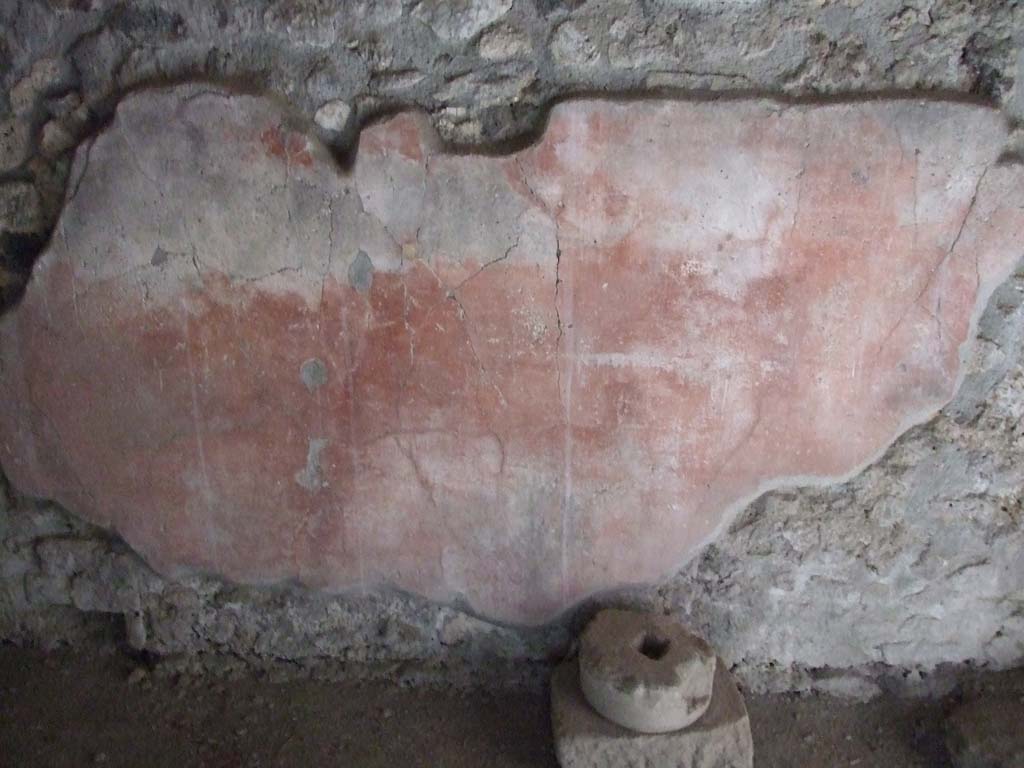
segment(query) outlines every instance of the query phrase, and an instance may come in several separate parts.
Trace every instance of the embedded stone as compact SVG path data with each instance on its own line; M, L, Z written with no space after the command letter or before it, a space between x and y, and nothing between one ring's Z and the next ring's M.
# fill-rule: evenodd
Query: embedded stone
M745 704L724 662L720 659L716 662L712 700L700 719L683 729L661 734L638 733L607 720L589 706L580 689L576 663L565 661L554 670L551 683L552 724L557 758L562 768L616 768L639 765L649 768L750 768L753 764L753 743Z
M17 115L26 115L31 111L39 97L56 88L60 88L68 79L69 73L67 64L57 59L45 58L36 61L27 75L12 86L9 93L11 105Z
M0 172L8 172L22 164L29 156L31 148L31 125L27 119L11 117L5 120L0 120Z
M421 0L413 7L412 15L428 24L438 37L447 41L455 41L469 39L491 24L503 17L511 8L513 0Z
M507 26L497 26L482 33L477 46L478 54L486 59L497 61L503 61L527 54L531 48L530 40L522 30Z
M55 119L49 121L43 126L40 141L40 151L48 158L56 157L75 146L79 138L77 134L69 129L64 121Z
M332 132L341 132L347 124L351 113L351 106L343 100L336 99L327 102L317 109L314 116L315 123L325 130Z
M550 46L552 56L557 63L564 66L581 67L591 67L598 63L600 56L600 52L592 39L572 21L565 21L556 28Z
M1024 168L996 162L1007 130L997 111L970 104L889 100L786 106L767 101L577 100L558 104L536 143L505 155L447 152L423 115L399 114L363 129L349 170L314 137L295 131L274 101L190 86L133 93L122 101L108 127L76 155L60 220L19 305L0 321L0 464L19 493L49 499L121 535L161 574L211 573L251 585L290 580L330 591L388 585L438 600L466 602L478 614L515 622L542 623L594 591L661 579L675 571L754 497L773 486L843 479L880 454L902 431L934 414L954 394L979 310L1019 259Z
M15 233L36 233L42 231L44 224L44 220L39 193L33 184L26 182L16 182L0 184L0 233L8 232Z
M625 610L609 609L601 612L590 622L580 639L579 668L581 690L588 703L599 713L616 724L640 733L663 733L684 728L702 716L710 704L716 665L715 655L704 640L692 634L668 617Z

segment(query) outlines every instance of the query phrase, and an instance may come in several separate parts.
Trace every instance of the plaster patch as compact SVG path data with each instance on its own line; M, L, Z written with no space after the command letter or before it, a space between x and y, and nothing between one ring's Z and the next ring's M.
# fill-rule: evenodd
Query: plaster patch
M595 590L660 579L682 564L751 498L784 482L827 482L855 473L905 430L949 402L977 313L1020 255L1022 170L994 163L1006 133L997 112L963 104L882 101L781 107L770 102L572 101L557 106L539 142L508 156L445 154L422 119L403 114L364 130L352 172L341 172L316 140L282 130L283 117L268 100L175 89L140 93L123 101L110 128L75 159L80 180L19 308L0 321L0 460L19 492L48 498L119 532L160 571L207 570L247 583L294 579L329 589L389 584L444 601L462 597L481 613L516 622L542 622Z

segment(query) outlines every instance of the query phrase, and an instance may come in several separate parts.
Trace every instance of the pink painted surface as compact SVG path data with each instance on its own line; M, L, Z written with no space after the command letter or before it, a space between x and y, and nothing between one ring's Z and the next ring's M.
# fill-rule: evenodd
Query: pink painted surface
M997 113L964 104L894 102L791 108L763 102L572 102L559 105L537 145L505 158L446 154L421 118L404 114L364 130L353 172L339 172L321 146L286 127L272 105L257 99L178 90L138 94L122 104L113 125L77 158L72 195L22 304L0 327L0 459L14 486L117 530L161 572L203 570L253 584L291 579L325 589L392 585L443 601L461 597L486 615L521 622L541 622L596 590L655 580L675 570L757 493L782 483L833 480L855 471L952 396L976 313L1023 252L1022 170L994 165L1004 131Z

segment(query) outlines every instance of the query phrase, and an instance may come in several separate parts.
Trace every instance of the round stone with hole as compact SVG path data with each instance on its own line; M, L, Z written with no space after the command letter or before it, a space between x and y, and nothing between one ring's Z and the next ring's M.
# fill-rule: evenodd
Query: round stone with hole
M598 713L618 725L641 733L665 733L686 727L701 717L711 701L716 664L716 657L707 643L664 616L614 609L601 611L589 624L580 639L579 669L581 689L585 699Z

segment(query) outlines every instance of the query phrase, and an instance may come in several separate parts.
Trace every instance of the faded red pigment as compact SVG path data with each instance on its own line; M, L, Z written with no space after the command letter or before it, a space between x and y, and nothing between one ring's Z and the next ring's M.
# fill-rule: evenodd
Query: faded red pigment
M1019 257L1024 220L1022 171L993 165L1002 129L995 115L974 106L888 102L785 108L766 103L572 102L557 106L539 143L510 156L444 153L421 118L403 114L364 130L353 172L339 172L315 141L283 130L272 109L249 97L211 97L187 122L202 134L192 162L230 189L286 195L288 217L232 265L259 257L281 268L245 278L207 241L150 259L177 221L199 220L190 232L208 231L214 183L188 165L182 173L195 199L153 195L153 208L104 202L131 219L62 229L39 264L22 305L3 320L0 425L3 465L18 491L51 499L123 535L156 569L171 574L199 570L254 584L293 579L323 590L391 585L440 600L464 599L484 614L520 622L541 622L597 590L660 579L684 562L744 503L767 487L845 476L873 458L901 432L950 400L977 312ZM135 170L116 141L176 97L168 92L122 110L95 148L81 188L63 214L70 222L92 194L114 196ZM173 127L149 137L146 176L159 175L176 154ZM296 237L274 251L281 228Z

